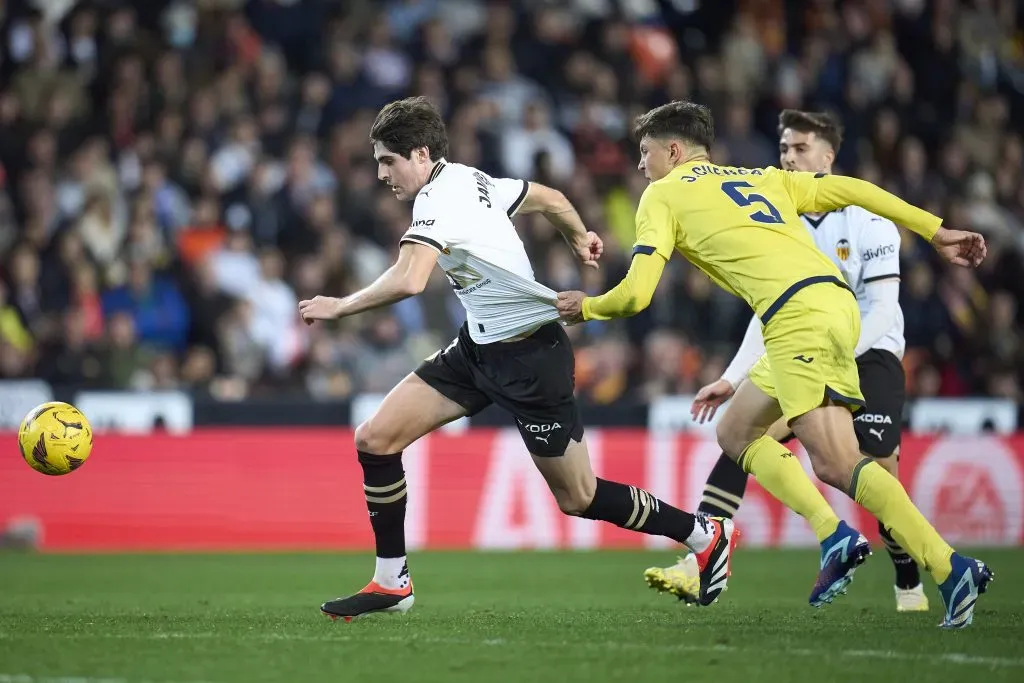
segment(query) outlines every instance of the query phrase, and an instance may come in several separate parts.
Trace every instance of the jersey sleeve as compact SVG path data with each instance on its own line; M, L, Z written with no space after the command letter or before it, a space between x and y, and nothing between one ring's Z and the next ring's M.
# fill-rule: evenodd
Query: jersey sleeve
M738 387L741 381L747 377L751 369L765 352L762 328L759 318L755 315L751 319L740 346L729 365L723 373L722 378L729 382L734 388Z
M492 178L496 200L506 212L509 218L513 217L525 201L529 190L529 182L525 180L506 178Z
M849 206L858 206L909 229L930 241L935 235L942 223L942 219L910 204L871 183L851 177L819 173L783 171L772 169L777 174L799 213L826 212Z
M867 311L861 322L861 333L853 354L858 357L873 347L895 324L899 313L899 282L893 279L883 279L867 284L865 288L868 302Z
M639 258L633 258L626 276L616 287L600 296L583 298L582 311L584 320L607 320L635 315L649 306L658 285L667 262L660 258L642 252Z
M861 250L862 280L865 284L880 280L900 278L900 234L895 225L889 220L864 212L858 219L861 223L859 246Z
M455 231L459 223L443 196L417 197L413 206L413 219L408 231L400 238L400 243L411 242L422 244L431 247L440 253L444 252L455 237Z
M670 259L676 244L675 221L670 207L660 194L656 185L651 185L643 192L636 214L635 223L636 237L633 249L633 255L642 254L646 255L657 254L663 257L666 261Z

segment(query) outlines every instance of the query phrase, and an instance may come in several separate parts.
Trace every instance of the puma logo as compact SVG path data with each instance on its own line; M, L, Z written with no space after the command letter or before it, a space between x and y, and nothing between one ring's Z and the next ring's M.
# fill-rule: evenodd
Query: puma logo
M547 445L549 445L549 441L550 435L543 436L538 435L534 435L536 439L541 441L545 443Z
M810 364L814 359L814 357L807 357L801 354L794 357L793 360L797 360L806 364Z
M869 428L869 433L877 437L880 442L883 438L884 429L879 429Z

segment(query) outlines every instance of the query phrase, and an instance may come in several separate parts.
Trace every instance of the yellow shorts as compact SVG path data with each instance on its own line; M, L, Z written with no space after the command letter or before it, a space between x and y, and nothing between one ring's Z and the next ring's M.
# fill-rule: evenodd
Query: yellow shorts
M826 396L836 402L847 405L853 412L864 405L854 353L860 332L860 315L856 300L850 291L828 282L810 285L798 291L772 315L763 329L766 352L750 371L749 378L758 388L779 401L783 414L788 422L822 405Z

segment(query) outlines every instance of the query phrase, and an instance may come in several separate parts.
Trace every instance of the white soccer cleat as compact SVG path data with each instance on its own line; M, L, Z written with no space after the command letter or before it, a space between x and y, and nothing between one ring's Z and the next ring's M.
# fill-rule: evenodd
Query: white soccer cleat
M929 610L929 602L924 590L923 585L919 583L916 587L908 589L902 589L898 587L894 587L896 602L896 608L898 612L925 612Z
M660 592L672 594L687 605L694 604L699 600L699 593L700 585L698 565L695 554L689 553L685 557L681 557L674 565L667 567L650 567L644 573L644 577L648 586Z

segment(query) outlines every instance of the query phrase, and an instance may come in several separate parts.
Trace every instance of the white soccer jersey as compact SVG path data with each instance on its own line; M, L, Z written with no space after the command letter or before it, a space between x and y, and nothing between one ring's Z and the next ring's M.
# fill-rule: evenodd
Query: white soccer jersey
M475 342L483 344L505 340L559 319L556 292L538 283L522 242L511 220L524 201L529 187L527 181L491 177L476 168L439 160L426 183L414 200L412 225L401 240L430 246L439 252L438 263L446 273L466 311L470 335Z
M894 223L856 206L850 206L818 216L803 215L802 219L819 249L831 258L842 272L848 284L855 293L862 319L867 315L869 303L865 285L873 281L900 276L900 235ZM896 323L871 347L889 351L902 359L905 349L904 320L901 308L897 307Z

